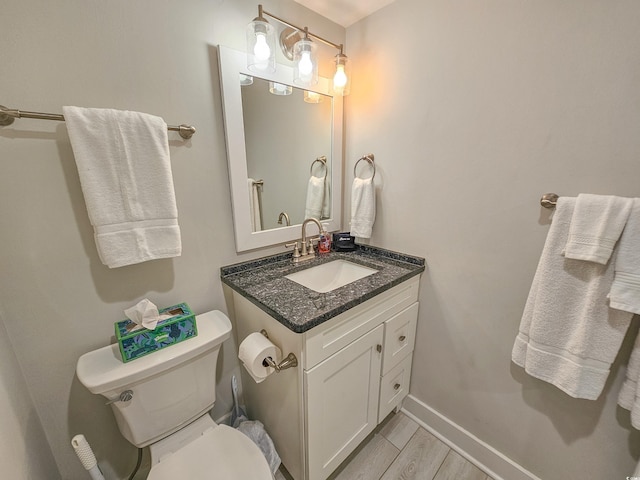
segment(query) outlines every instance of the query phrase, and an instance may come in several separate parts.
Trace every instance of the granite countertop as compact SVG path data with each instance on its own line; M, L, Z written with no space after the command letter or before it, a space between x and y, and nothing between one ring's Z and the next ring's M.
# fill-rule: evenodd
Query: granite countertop
M302 333L395 286L425 271L425 258L411 256L375 247L359 245L357 250L350 252L333 252L317 257L313 260L298 264L292 262L291 253L278 254L247 262L221 267L221 281L243 296L294 332ZM378 270L376 273L326 293L318 293L286 278L289 274L332 261L338 259L342 259Z

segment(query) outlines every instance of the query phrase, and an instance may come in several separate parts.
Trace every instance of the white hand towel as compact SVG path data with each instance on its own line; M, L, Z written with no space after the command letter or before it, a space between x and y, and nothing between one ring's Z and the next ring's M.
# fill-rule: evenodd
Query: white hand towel
M93 226L98 253L102 263L112 268L133 264L155 259L174 257L181 255L181 241L168 147L167 125L161 118L137 112L71 107L62 107L77 166L90 220Z
M250 218L251 222L252 232L260 231L262 230L261 209L259 186L253 178L248 178L249 200Z
M320 219L322 214L325 194L325 177L317 177L312 175L309 179L307 193L305 211L305 219L310 218Z
M615 274L613 284L609 295L610 307L640 315L640 199L632 199L632 210L620 239L615 265Z
M324 183L324 192L321 219L329 219L331 216L331 181L326 179L331 177L325 176Z
M356 177L353 182L352 186L351 201L351 227L350 234L355 237L366 238L371 237L376 212L375 203L375 185L372 178L361 179Z
M561 254L567 242L571 218L574 212L575 199L562 197L558 201L554 216L532 284L512 353L512 361L525 368L527 373L554 385L573 397L594 400L601 394L610 370L631 320L631 313L609 308L606 298L613 280L613 261L607 265L564 258Z
M565 248L565 257L578 260L584 260L604 264L608 262L615 245L621 234L631 211L632 199L618 197L587 194L580 194L577 199L569 233L567 244Z

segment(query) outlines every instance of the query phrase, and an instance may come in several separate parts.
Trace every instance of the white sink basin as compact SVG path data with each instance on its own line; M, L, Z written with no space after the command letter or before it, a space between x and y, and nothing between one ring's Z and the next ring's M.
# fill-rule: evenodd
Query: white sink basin
M303 286L320 293L325 293L341 287L377 272L378 270L340 259L323 264L285 276L286 278L295 282Z

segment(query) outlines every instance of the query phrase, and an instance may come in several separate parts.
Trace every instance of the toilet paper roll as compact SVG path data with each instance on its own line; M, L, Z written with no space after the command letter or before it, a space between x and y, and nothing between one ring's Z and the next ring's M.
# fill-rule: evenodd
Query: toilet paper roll
M278 364L281 359L281 350L276 346L267 338L259 332L254 332L247 336L240 344L238 357L247 371L256 383L260 383L266 379L276 369L264 365L263 362L266 357L271 357Z

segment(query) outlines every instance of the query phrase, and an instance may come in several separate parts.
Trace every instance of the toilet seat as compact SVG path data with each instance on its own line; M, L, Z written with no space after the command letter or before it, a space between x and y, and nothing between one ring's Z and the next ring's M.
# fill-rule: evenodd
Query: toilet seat
M269 480L273 479L268 463L260 450L245 434L225 425L220 425L210 429L199 437L160 461L152 467L147 480L172 480L183 478L192 480L209 479L242 480Z

